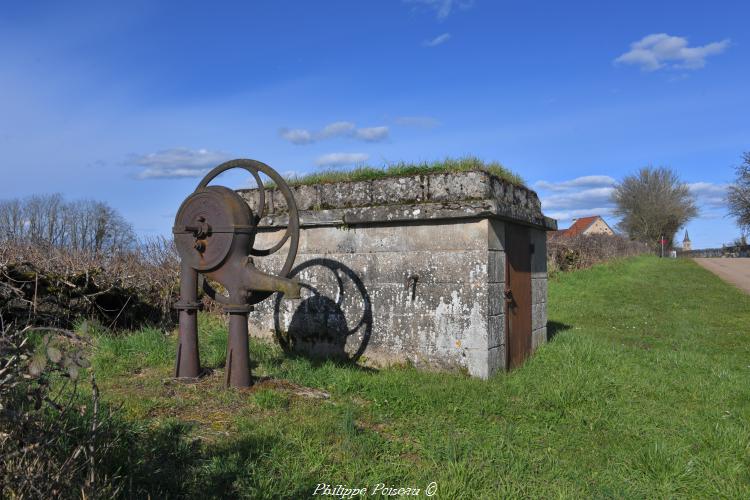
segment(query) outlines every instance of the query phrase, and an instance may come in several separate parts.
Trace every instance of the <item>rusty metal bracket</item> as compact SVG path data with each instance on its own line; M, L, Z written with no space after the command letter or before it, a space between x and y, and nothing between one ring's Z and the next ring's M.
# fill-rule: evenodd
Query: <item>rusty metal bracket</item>
M408 291L411 287L411 301L415 300L416 292L416 286L419 279L418 275L414 274L407 277L405 281L405 290Z
M177 301L173 307L178 310L200 310L203 308L203 304L200 302L193 302Z

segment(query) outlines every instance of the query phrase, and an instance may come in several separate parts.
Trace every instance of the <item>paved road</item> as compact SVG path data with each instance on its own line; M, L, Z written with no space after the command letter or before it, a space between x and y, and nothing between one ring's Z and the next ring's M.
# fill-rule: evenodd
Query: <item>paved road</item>
M711 271L729 283L733 284L750 295L750 258L695 258L694 261L703 267Z

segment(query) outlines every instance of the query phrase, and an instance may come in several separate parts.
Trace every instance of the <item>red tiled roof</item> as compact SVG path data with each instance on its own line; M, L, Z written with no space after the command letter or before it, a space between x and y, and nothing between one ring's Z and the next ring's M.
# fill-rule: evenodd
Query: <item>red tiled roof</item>
M598 216L591 216L577 219L570 227L562 232L564 236L568 237L572 237L582 233L598 219L601 218Z

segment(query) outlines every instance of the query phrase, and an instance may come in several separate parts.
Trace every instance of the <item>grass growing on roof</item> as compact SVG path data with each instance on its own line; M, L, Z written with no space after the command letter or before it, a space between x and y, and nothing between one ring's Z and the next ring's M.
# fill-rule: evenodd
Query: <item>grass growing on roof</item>
M315 172L301 176L284 178L290 186L307 185L342 182L363 181L393 177L444 173L476 171L485 171L515 185L524 186L524 180L517 174L511 171L498 162L487 162L475 157L468 156L461 158L447 158L441 161L423 162L418 163L402 162L391 164L383 167L361 166L348 170L331 169ZM274 183L270 182L265 184L266 187L274 187Z
M749 498L750 489L750 298L689 261L638 257L561 275L549 283L549 326L556 336L519 369L484 381L453 374L420 372L409 367L370 371L358 367L284 356L274 345L250 343L255 375L272 377L283 384L262 383L252 390L222 390L226 331L221 321L202 318L200 339L203 363L215 372L196 385L172 381L175 338L154 330L100 342L93 360L103 394L122 407L129 420L162 434L169 430L169 439L157 440L144 433L143 457L138 448L131 454L135 464L159 463L159 468L135 467L148 473L146 484L133 477L124 493L144 497L139 484L161 485L161 497L307 498L320 482L369 488L368 495L376 485L423 488L435 480L440 498L566 497L667 498Z

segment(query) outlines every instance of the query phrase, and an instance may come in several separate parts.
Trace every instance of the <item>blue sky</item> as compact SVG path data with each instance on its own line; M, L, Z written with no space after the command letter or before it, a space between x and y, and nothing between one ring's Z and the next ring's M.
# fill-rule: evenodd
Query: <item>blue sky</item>
M261 159L283 173L306 173L328 165L343 169L362 161L372 164L471 155L499 161L523 176L540 194L545 212L567 227L573 217L600 213L611 222L609 195L613 182L645 165L673 167L699 198L701 217L687 224L694 247L718 246L740 234L724 207L723 194L743 151L750 150L749 34L750 2L729 2L573 2L411 0L294 2L280 0L257 2L0 2L0 199L46 192L105 200L120 211L142 235L168 234L178 205L207 169L230 157ZM228 175L226 182L238 187L248 181L241 175Z

